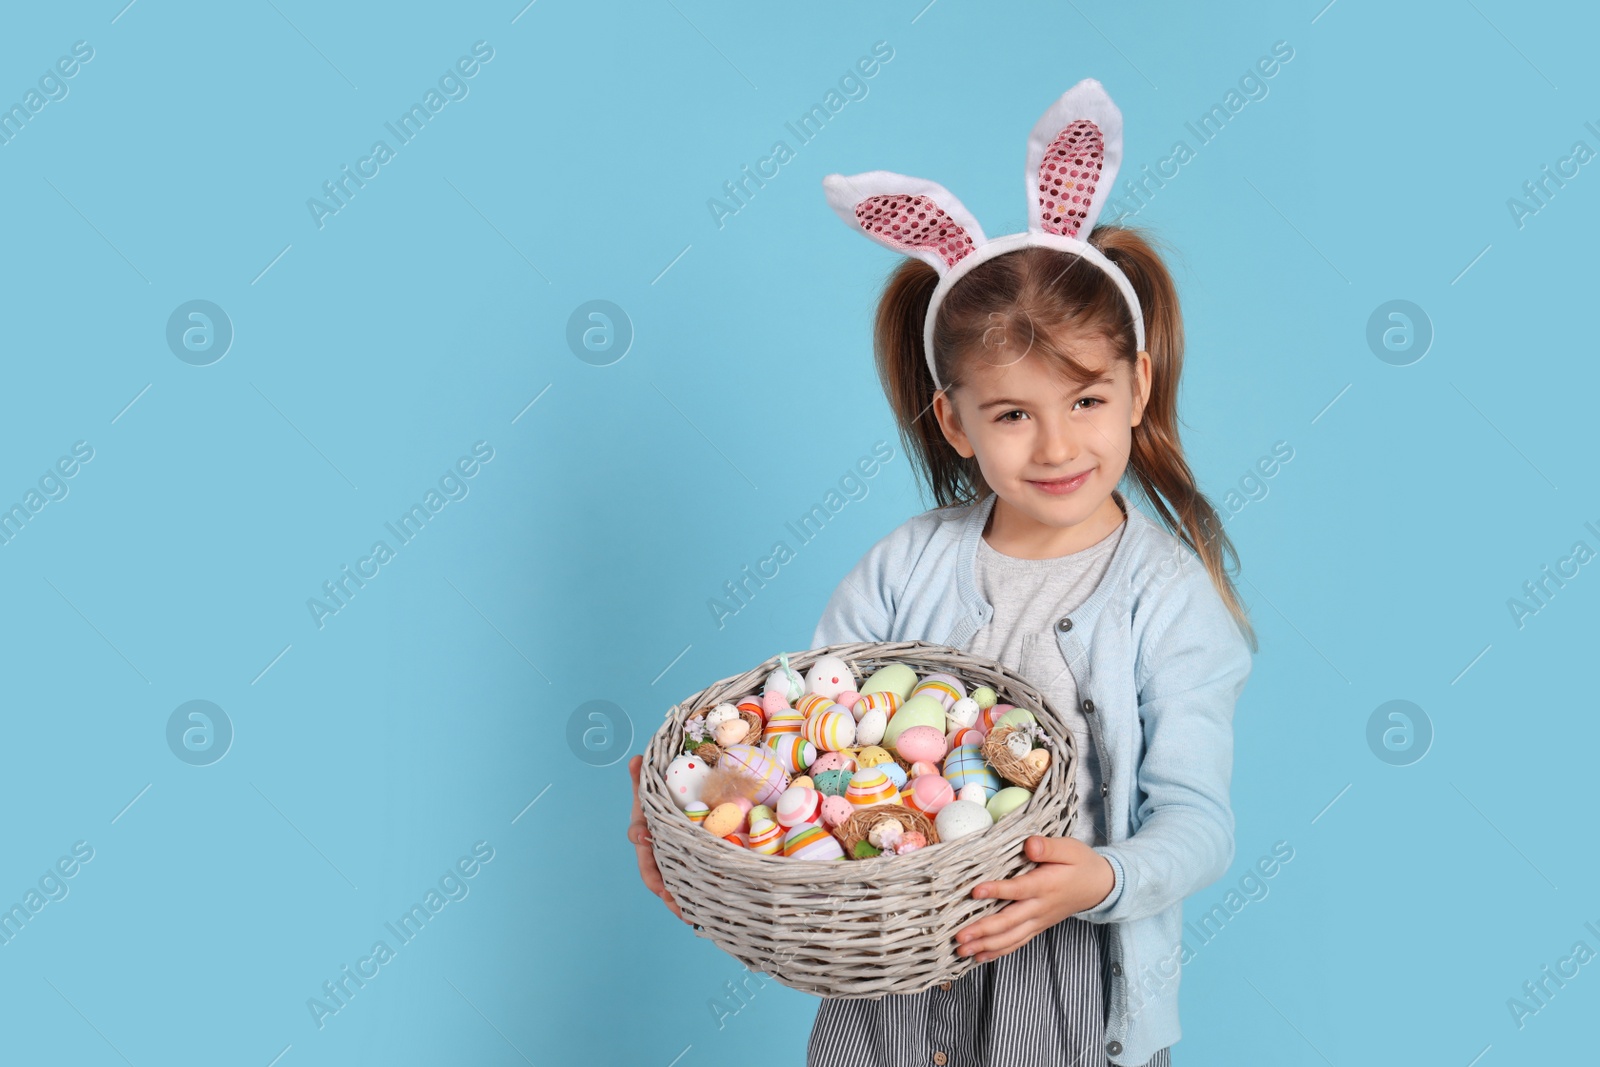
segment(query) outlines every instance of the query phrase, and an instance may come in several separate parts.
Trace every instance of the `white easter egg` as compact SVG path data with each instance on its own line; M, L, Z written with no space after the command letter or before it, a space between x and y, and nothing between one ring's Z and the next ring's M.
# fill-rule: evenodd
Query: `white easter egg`
M805 692L821 695L832 699L847 691L856 691L857 680L852 669L842 658L835 656L822 656L805 673Z
M682 810L687 811L691 804L700 802L700 790L711 769L705 760L690 754L676 756L670 763L665 776L669 793L675 804Z
M948 842L989 828L994 821L985 805L965 799L958 799L942 807L935 819L935 826L941 841Z
M860 746L876 745L881 742L888 725L887 713L880 708L872 708L865 712L856 724L855 743Z
M947 712L948 728L947 732L960 728L973 727L977 722L982 709L977 701L970 697L964 697L957 700Z

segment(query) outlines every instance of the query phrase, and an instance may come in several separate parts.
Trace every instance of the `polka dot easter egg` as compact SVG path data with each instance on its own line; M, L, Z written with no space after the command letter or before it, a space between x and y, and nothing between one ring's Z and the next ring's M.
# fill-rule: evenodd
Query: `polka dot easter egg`
M680 755L672 760L667 769L666 778L669 793L680 810L688 810L690 805L700 801L700 787L712 768L704 760L692 755Z

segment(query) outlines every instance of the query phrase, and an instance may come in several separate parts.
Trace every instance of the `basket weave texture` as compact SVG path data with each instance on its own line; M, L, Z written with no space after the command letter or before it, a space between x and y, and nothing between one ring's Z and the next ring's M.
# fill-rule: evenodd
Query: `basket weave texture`
M665 885L686 918L703 928L698 931L754 971L768 974L786 986L821 997L856 999L918 992L965 974L976 960L956 955L954 934L967 925L1008 905L1006 899L972 899L970 890L980 882L1015 877L1037 866L1023 855L1022 844L1029 835L1068 836L1077 818L1073 734L1038 689L999 663L948 646L916 641L842 644L788 654L789 665L800 674L822 655L836 655L848 662L863 681L880 667L900 661L923 675L939 670L954 673L971 688L985 684L998 691L1000 702L1028 708L1056 744L1053 760L1028 803L982 832L901 855L828 861L766 856L711 836L676 807L665 787L665 770L683 748L685 720L707 705L759 692L778 663L777 656L744 673L722 680L674 705L647 747L639 795Z

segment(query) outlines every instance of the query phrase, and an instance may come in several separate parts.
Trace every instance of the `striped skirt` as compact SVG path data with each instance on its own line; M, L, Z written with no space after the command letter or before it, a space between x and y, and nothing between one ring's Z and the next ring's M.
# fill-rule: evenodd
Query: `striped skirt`
M916 994L884 996L878 999L822 999L808 1043L806 1067L1108 1067L1110 1061L1105 1050L1106 992L1110 977L1105 948L1106 926L1070 917L1040 933L1014 952L968 970L961 978ZM1170 1067L1170 1049L1155 1052L1145 1067Z

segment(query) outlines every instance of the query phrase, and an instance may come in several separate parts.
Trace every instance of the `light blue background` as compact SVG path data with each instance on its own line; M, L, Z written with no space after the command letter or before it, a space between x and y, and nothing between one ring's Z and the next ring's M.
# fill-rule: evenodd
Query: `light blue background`
M804 648L831 588L872 541L923 508L870 363L870 308L894 257L846 230L824 204L821 176L883 168L927 177L954 189L993 235L1023 226L1023 139L1043 108L1082 76L1102 79L1127 119L1126 176L1157 160L1279 40L1295 55L1137 216L1175 247L1188 336L1184 446L1204 490L1217 502L1282 440L1295 454L1228 523L1263 646L1237 714L1235 869L1188 902L1203 913L1281 840L1295 856L1183 971L1181 1064L1559 1062L1594 1047L1600 964L1590 963L1519 1029L1506 1003L1600 924L1600 874L1593 845L1595 587L1587 566L1520 629L1506 603L1600 525L1593 445L1595 164L1518 227L1506 202L1600 123L1592 50L1600 21L1578 4L1080 4L659 2L328 6L293 0L216 5L115 1L9 10L0 33L0 104L16 101L80 39L95 55L0 152L5 419L0 420L0 503L9 506L80 439L95 455L0 553L6 684L0 906L16 902L78 840L95 856L0 952L1 1060L85 1064L801 1064L816 1000L769 982L732 1016L711 1004L743 971L641 889L625 830L627 768L673 701L782 650ZM478 841L495 850L468 888L319 1030L306 1005ZM495 57L320 230L305 204L481 39ZM305 605L480 440L495 458L320 630ZM881 439L896 458L721 629L708 603ZM164 738L173 709L196 698L221 705L237 731L226 757L205 768L179 762ZM164 337L173 309L196 298L220 304L237 332L227 356L203 368L176 359ZM1436 732L1424 759L1391 767L1367 747L1367 718L1391 698L1418 703ZM1393 298L1420 304L1436 333L1425 359L1394 367L1367 346L1368 316ZM567 347L568 316L596 298L622 306L636 334L620 362L594 367ZM880 40L895 54L809 145L785 131ZM706 203L781 138L796 156L720 229ZM568 718L588 700L614 701L630 720L590 765L567 744Z

